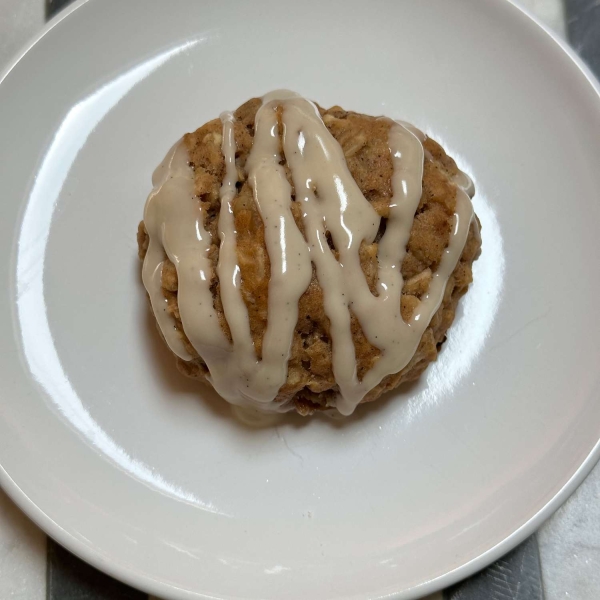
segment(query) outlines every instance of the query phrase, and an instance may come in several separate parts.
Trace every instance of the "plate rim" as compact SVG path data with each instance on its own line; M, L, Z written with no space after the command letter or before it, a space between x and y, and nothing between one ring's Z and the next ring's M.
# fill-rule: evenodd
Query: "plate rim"
M201 593L185 590L145 575L135 572L104 556L94 547L75 537L49 516L25 493L0 464L0 487L26 516L34 522L47 535L81 559L114 578L153 595L175 598L192 598L206 600L215 600ZM541 525L555 513L579 487L600 459L600 438L581 464L555 495L526 522L491 548L464 564L427 582L407 590L385 595L386 600L409 600L440 591L480 571L509 552L539 529ZM518 0L492 0L499 4L510 5L547 34L558 45L588 82L600 101L600 82L585 63L575 52L569 44L543 23L526 8L518 4ZM30 50L61 22L91 0L75 0L46 23L36 35L31 38L0 72L0 86Z

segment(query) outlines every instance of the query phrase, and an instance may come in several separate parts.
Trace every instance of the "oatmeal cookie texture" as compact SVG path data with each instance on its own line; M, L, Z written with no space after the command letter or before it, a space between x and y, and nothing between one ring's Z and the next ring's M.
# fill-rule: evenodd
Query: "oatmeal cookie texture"
M190 185L206 231L204 250L211 308L226 343L235 344L232 317L223 306L232 299L226 296L219 277L219 254L229 251L235 264L240 306L247 310L248 341L255 361L262 361L270 315L269 302L272 286L273 242L268 246L269 226L257 192L260 169L267 166L250 157L257 138L257 113L263 104L263 99L251 99L225 118L213 120L183 137L181 146L191 169ZM419 197L404 248L399 249L401 280L398 314L405 323L410 323L431 293L460 217L457 206L470 182L439 144L406 125L406 130L421 138L422 150ZM399 152L395 161L390 144L393 127L400 127L391 120L349 112L337 106L327 109L311 106L341 150L351 178L376 217L372 237L360 240L356 248L361 274L373 297L381 295L381 247L398 192L393 186L395 169L403 169ZM335 347L323 276L310 258L299 298L287 314L294 316L288 346L283 353L284 380L269 403L279 410L295 409L303 415L340 405L340 386L335 375ZM455 315L457 304L472 282L472 264L480 252L479 220L471 212L454 262L442 282L437 303L406 363L397 372L387 373L357 397L360 402L370 402L404 382L417 379L431 361L435 360ZM176 364L185 375L210 383L212 379L207 364L190 335L180 307L181 285L175 258L162 252L160 268L155 274L164 308L164 319L157 318L164 335L166 326L180 345ZM281 189L288 190L289 198L289 224L294 224L304 245L309 244L305 203L300 201L294 156L287 156L282 104L271 102L276 144ZM356 382L362 382L384 356L371 331L350 302L347 306L349 335L353 346ZM337 261L347 260L340 242L325 224L321 233L329 254ZM139 257L145 259L150 243L148 217L138 228ZM225 242L222 202L229 201L229 247ZM318 189L313 189L313 202L321 202ZM224 135L231 137L229 147L224 141Z

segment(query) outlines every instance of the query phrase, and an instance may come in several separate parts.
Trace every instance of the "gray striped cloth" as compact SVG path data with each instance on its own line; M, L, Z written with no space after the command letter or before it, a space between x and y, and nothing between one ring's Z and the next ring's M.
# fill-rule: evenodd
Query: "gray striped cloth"
M516 549L484 571L444 592L444 600L540 600L544 598L537 540L534 535ZM148 595L118 582L78 559L52 540L48 540L47 551L47 600L148 600ZM567 26L569 41L596 73L600 75L600 0L565 0ZM47 0L46 10L47 18L51 17L71 0Z

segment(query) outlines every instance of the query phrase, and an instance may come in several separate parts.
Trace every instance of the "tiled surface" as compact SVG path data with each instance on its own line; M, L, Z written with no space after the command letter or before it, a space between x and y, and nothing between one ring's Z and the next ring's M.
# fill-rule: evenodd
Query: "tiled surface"
M542 528L538 536L542 561L546 599L592 600L600 597L600 467L597 467L566 505ZM46 537L25 517L0 490L0 598L14 600L43 600L46 596ZM45 20L45 8L43 0L0 0L0 70L17 50L40 29ZM563 6L561 0L519 0L527 9L536 14L550 27L562 35L566 32ZM600 0L568 0L571 4L580 3L584 9L582 14L600 9ZM583 41L579 49L585 51L591 43ZM600 31L591 31L588 40L600 35ZM441 596L437 595L429 600L441 600ZM579 26L583 27L588 24L582 21Z

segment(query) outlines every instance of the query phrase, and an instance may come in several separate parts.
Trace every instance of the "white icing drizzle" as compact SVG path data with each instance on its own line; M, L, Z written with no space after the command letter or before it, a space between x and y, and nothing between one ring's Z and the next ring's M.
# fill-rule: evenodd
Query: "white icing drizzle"
M423 334L442 301L447 282L464 248L473 214L469 196L473 193L471 180L461 172L455 179L457 190L455 221L448 245L424 295L409 323L403 321L400 310L403 282L401 267L422 191L425 135L409 124L393 123L388 138L393 165L392 196L386 230L378 246L379 274L376 296L371 293L360 265L359 250L362 242L373 243L381 220L350 175L342 149L323 122L315 105L292 92L282 91L267 94L256 116L253 146L245 167L265 230L265 242L271 265L268 300L268 322L262 345L262 358L256 356L246 307L241 292L233 205L238 177L235 159L234 114L223 113L222 149L226 170L220 193L219 237L221 242L217 270L224 313L231 333L231 343L224 333L215 310L211 291L210 236L204 228L203 208L194 193L194 177L183 142L173 147L153 177L154 189L147 201L144 218L150 241L142 273L160 329L173 352L185 361L191 359L170 315L160 286L164 254L175 264L178 276L178 304L185 335L209 369L211 382L219 394L233 404L277 412L293 408L274 401L287 376L287 366L298 316L298 300L310 283L313 263L324 295L324 307L331 324L334 375L340 391L336 406L343 415L351 414L359 402L387 375L401 371L412 358ZM350 323L350 310L355 314L369 342L382 352L372 368L359 382ZM297 202L302 202L306 241L297 227L291 212L292 192L281 162L277 108L282 107L283 149L293 180ZM329 248L326 232L330 232L339 257L339 262Z
M194 179L193 172L187 163L188 159L184 146L179 142L170 149L162 163L157 167L152 176L153 190L147 200L144 213L144 223L149 236L149 244L143 264L142 277L144 285L149 295L151 303L159 328L172 351L183 360L190 360L192 357L186 349L181 337L177 331L173 317L167 312L167 300L163 294L161 285L163 264L165 255L164 232L167 228L176 229L178 224L173 222L169 205L184 194L192 200L194 196Z

